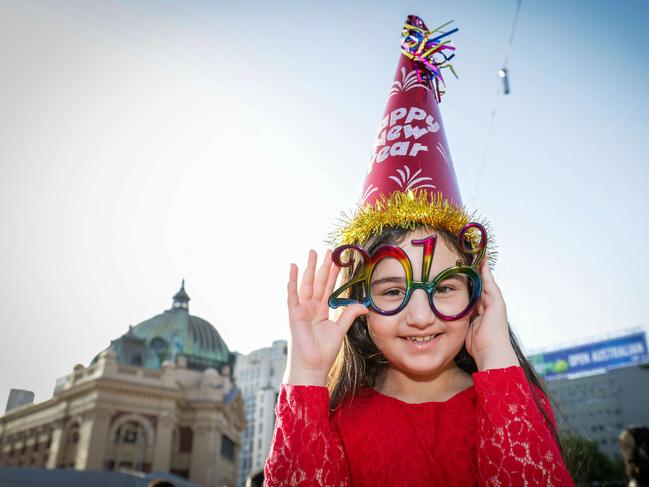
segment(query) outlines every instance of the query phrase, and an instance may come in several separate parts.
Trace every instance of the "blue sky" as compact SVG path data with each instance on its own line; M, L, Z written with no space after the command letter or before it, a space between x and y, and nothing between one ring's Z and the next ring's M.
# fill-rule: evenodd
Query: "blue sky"
M246 352L287 336L284 293L289 261L304 262L308 248L324 249L323 240L340 211L354 208L398 58L400 26L408 13L418 13L431 27L455 19L458 80L450 78L441 109L463 199L493 224L500 253L495 275L506 297L511 321L528 351L583 340L634 327L647 328L648 265L641 245L649 239L645 223L649 202L649 126L647 2L523 2L509 65L512 94L498 94L497 70L503 62L516 2L361 2L44 2L6 1L0 9L0 171L0 220L6 236L0 243L2 321L0 355L0 377L0 404L11 386L36 390L38 401L49 397L55 378L69 372L75 363L86 363L128 328L168 308L182 277L187 278L191 312L213 322L231 349ZM488 147L485 142L493 108L497 113Z

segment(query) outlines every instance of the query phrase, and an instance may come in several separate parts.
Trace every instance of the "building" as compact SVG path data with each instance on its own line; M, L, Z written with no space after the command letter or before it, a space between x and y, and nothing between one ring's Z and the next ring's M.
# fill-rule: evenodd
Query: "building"
M279 388L286 365L287 357L287 342L283 340L273 341L271 347L256 350L247 355L237 354L234 376L237 385L242 391L244 401L247 424L246 430L241 433L241 443L242 447L238 483L239 487L244 487L247 476L251 473L255 473L262 469L269 452L275 421L274 409L279 392Z
M635 332L615 337L533 355L529 359L544 377L549 390L558 406L558 424L561 429L573 430L597 443L601 451L612 457L620 455L617 439L621 431L633 424L649 425L649 360L645 332Z
M34 393L31 391L19 389L15 389L11 388L9 394L5 410L7 412L12 409L25 405L32 404L34 399Z
M76 365L71 374L57 381L53 397L45 402L11 409L0 420L0 465L93 470L136 469L144 472L157 471L174 473L201 485L212 487L235 486L241 434L245 427L244 407L240 392L233 384L232 369L234 357L210 322L189 314L189 298L182 284L170 309L129 329L127 333L115 340L87 366Z

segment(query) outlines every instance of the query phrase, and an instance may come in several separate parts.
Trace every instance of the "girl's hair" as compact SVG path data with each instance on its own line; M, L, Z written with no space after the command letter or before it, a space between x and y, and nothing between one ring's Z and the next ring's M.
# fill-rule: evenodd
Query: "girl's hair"
M363 388L379 387L385 379L388 366L388 362L372 340L369 334L366 315L355 320L345 336L341 350L328 376L327 385L330 391L330 407L333 411L344 401L351 399ZM561 449L561 443L548 406L544 405L538 393L539 390L550 400L549 393L522 351L510 327L509 334L511 343L528 381L532 385L531 389L535 402L546 422L555 440ZM378 246L389 243L399 243L411 230L400 228L388 228L380 235L370 240L366 246L368 253L372 253ZM472 255L462 252L456 237L444 229L434 229L437 235L468 264L472 261ZM470 374L478 371L476 363L463 345L454 360L456 365L465 372ZM362 287L358 285L352 287L349 294L352 299L361 299ZM361 269L359 265L355 269L347 268L345 278L350 279Z

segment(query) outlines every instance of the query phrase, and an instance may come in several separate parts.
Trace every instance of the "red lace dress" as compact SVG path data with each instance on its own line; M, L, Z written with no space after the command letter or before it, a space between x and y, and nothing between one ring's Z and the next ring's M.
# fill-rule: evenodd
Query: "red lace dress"
M534 400L528 383L520 366L480 372L473 374L474 385L444 402L409 404L381 394L371 389L365 389L350 402L340 406L330 417L328 390L324 387L282 385L276 409L277 417L270 455L265 466L265 485L270 486L422 486L574 486L558 448Z

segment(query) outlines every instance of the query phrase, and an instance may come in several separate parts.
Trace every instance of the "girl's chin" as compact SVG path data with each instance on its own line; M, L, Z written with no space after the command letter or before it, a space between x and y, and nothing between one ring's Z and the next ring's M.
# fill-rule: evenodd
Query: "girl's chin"
M416 380L432 380L455 363L451 360L448 362L442 362L439 360L429 360L408 360L395 362L391 362L390 368L399 373L410 377Z

